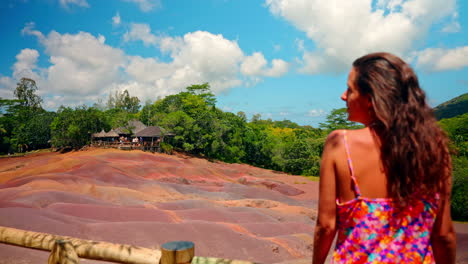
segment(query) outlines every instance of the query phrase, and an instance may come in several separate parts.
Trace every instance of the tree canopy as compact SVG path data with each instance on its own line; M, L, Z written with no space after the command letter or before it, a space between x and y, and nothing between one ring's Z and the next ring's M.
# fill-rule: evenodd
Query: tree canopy
M20 82L18 83L16 88L14 92L15 97L20 101L20 105L26 107L37 109L41 108L41 104L43 101L41 97L37 95L36 94L37 88L36 83L34 80L27 78L21 78Z

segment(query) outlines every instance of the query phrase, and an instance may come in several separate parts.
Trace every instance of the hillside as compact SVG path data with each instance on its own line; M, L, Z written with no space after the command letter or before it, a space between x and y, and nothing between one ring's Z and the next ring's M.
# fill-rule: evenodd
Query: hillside
M465 93L448 101L441 104L434 108L434 112L436 117L438 120L446 118L450 118L459 115L463 114L468 112L468 93Z
M105 149L92 149L63 154L51 153L22 157L0 159L0 225L29 230L152 248L172 240L188 240L196 243L196 255L248 260L264 263L278 263L292 261L297 264L310 259L314 220L316 215L317 183L302 177L297 177L240 164L226 164L188 157L149 153L138 151L125 151ZM48 253L0 244L0 263L47 263ZM101 263L96 261L85 261L89 263Z

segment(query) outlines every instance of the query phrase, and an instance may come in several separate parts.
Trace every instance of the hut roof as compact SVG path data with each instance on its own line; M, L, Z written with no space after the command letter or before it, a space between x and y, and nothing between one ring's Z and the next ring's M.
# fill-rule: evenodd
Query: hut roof
M113 130L114 131L118 134L132 134L128 132L133 132L133 134L134 134L146 128L146 126L140 121L135 119L131 119L126 126L119 127Z
M92 136L94 138L101 138L112 137L116 137L120 136L116 132L112 130L108 132L106 132L103 130L102 130L98 133L93 133Z
M134 134L135 136L140 137L159 137L164 134L166 134L164 129L161 128L157 126L150 126Z
M117 137L119 136L118 133L117 133L113 130L110 131L106 133L105 133L103 137Z
M97 133L93 133L92 136L94 138L100 138L105 136L103 135L107 133L102 129L101 131Z

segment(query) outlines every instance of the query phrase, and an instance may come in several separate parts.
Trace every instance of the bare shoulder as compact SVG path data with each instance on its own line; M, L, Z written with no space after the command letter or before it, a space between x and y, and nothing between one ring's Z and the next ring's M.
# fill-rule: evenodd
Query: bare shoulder
M345 131L347 130L334 130L328 135L325 144L325 148L329 149L330 150L335 150L341 147L343 141L343 137L346 132Z

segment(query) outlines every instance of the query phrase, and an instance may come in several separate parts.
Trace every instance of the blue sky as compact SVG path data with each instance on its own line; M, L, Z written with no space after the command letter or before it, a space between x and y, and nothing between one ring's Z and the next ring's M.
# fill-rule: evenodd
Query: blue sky
M410 63L416 71L432 106L438 104L468 91L468 1L454 0L244 0L1 0L0 5L0 97L11 98L17 83L21 76L36 79L46 109L55 110L60 106L91 105L99 100L105 102L109 93L126 89L144 102L180 92L189 85L209 82L218 99L217 106L225 111L244 111L250 118L254 113L275 120L289 119L303 125L317 126L332 109L344 107L344 103L339 98L346 86L346 78L353 60L369 52L386 51L397 54Z

